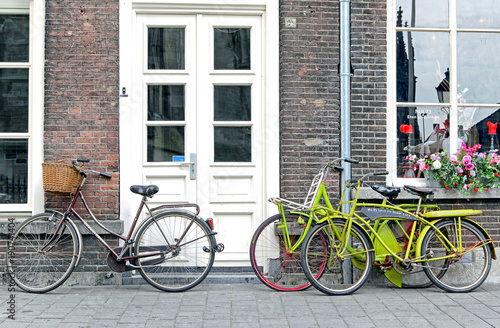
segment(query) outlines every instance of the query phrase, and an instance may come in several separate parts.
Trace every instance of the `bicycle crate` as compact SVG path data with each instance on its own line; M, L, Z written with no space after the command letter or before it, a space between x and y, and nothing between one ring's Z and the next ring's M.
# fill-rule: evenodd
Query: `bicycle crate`
M64 163L42 163L43 175L43 187L44 191L52 194L63 195L72 195L76 192L76 188L81 184L83 177L73 165Z

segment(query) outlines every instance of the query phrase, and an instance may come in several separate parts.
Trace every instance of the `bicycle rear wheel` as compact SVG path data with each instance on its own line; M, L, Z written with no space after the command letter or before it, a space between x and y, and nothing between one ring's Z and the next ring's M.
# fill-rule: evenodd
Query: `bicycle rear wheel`
M250 248L250 257L252 268L260 281L270 288L279 291L296 291L303 290L311 286L305 275L301 265L300 247L293 253L286 249L284 230L278 227L282 225L282 214L276 214L263 221L255 232L252 238ZM286 214L286 218L288 233L290 240L290 245L295 245L304 230L304 226L297 222L300 215L290 214Z
M487 236L473 224L467 221L462 219L459 230L457 219L449 219L436 223L436 229L431 228L424 237L421 251L423 255L426 254L429 259L441 257L453 254L451 248L439 232L441 232L446 238L458 251L459 247L463 250L462 254L456 254L456 256L446 259L424 262L424 269L426 273L436 286L448 292L466 292L471 291L480 286L488 276L491 266L491 254L490 245L487 244Z
M204 280L210 271L214 261L216 241L213 235L206 223L189 212L179 211L174 211L159 214L149 219L138 232L134 249L134 256L139 256L135 263L140 267L138 271L147 282L160 290L172 292L180 292L194 287Z
M331 228L328 222L316 226L309 231L302 245L302 255L301 263L307 278L317 289L326 294L333 295L344 295L352 293L361 287L368 278L374 258L370 240L362 229L353 224L351 228L349 239L349 245L343 250L339 248L340 242L338 232L342 233L347 222L343 220L335 220L334 224L338 231L334 232ZM328 236L328 244L326 248L322 248L320 240Z
M9 247L6 254L7 270L11 277L20 288L28 292L37 293L44 293L53 290L65 282L73 271L77 258L79 246L77 234L71 223L65 221L56 235L56 230L60 223L61 218L50 213L42 213L31 217L24 221L17 229L9 243Z

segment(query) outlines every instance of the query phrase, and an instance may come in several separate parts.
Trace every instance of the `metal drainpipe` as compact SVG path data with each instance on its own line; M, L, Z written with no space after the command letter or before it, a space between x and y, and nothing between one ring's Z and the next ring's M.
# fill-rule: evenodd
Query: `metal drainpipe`
M350 0L340 0L340 85L341 132L341 158L351 158L351 150L350 146L351 142L351 122L350 118L351 114L351 83L350 50ZM343 165L344 169L341 175L341 181L340 186L342 191L344 188L347 180L351 180L351 164L344 161ZM352 199L349 191L344 197L344 201L348 201ZM345 214L350 208L349 204L345 204L342 209Z

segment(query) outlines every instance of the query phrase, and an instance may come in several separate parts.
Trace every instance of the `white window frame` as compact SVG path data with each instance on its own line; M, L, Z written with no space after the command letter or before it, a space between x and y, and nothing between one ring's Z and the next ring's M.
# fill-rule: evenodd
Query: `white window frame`
M23 216L44 211L44 196L42 182L42 169L41 164L43 160L44 102L44 53L45 49L44 45L45 41L45 0L29 0L29 7L18 0L4 0L0 5L0 9L2 13L25 14L30 14L30 36L29 61L26 63L0 63L0 68L29 68L29 129L28 133L4 133L0 135L1 139L24 138L28 139L28 178L27 203L23 204L0 204L0 217L5 216Z
M397 125L397 106L404 104L397 102L397 70L396 41L397 0L387 0L387 61L388 65L387 70L388 74L387 85L387 167L389 174L386 181L388 185L397 186L403 186L407 184L418 186L426 186L426 179L408 178L398 178L397 175ZM450 145L456 145L458 141L458 111L457 86L458 82L457 73L458 69L457 52L457 43L458 33L463 32L494 32L499 33L498 29L493 30L489 29L465 29L457 27L457 10L456 1L448 0L449 27L445 28L398 28L399 31L436 31L449 33L450 39L450 93L450 103L404 103L407 106L415 105L421 107L429 106L432 107L450 107ZM498 104L482 104L468 103L466 107L491 108L498 108Z

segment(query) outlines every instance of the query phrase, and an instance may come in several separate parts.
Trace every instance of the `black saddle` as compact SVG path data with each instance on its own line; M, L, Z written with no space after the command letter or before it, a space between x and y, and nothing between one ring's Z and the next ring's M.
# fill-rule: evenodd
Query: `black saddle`
M155 185L132 185L130 188L130 189L133 193L143 195L141 196L151 197L159 191L159 187Z
M377 192L381 194L387 198L391 201L397 198L401 191L401 188L397 187L387 187L389 186L375 184L371 186L372 189Z

